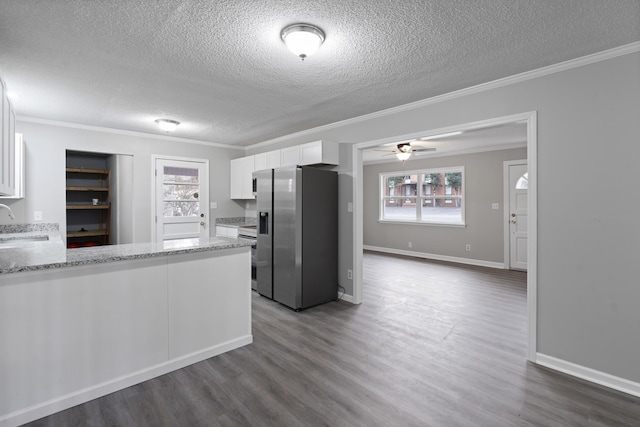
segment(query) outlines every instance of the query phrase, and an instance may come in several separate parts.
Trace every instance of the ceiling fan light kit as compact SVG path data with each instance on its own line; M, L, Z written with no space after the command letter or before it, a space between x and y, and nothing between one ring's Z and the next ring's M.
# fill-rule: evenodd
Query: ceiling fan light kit
M399 160L404 161L408 159L411 155L412 154L411 151L406 152L400 151L398 152L395 153L395 154L398 159Z
M316 52L319 47L325 40L325 33L319 28L311 24L297 23L284 28L281 32L281 38L287 46L290 51L301 58L303 61L308 56Z

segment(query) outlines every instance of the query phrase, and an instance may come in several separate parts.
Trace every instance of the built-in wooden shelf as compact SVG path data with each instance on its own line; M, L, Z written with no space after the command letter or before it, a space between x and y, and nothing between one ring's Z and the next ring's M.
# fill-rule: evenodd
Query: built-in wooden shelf
M73 210L80 209L84 210L89 209L107 209L110 207L106 204L99 205L85 204L72 204L70 205L66 205L66 209L69 210Z
M68 191L91 191L100 192L100 191L104 192L108 192L110 188L106 187L88 186L67 186L66 189Z
M67 163L72 165L66 168L66 178L67 246L73 248L77 247L101 245L110 243L110 237L109 224L111 216L110 205L110 179L111 171L103 167L107 164L105 156L89 153L67 152ZM83 163L90 167L82 167Z
M67 167L66 170L67 172L76 173L84 173L97 174L101 174L108 175L110 171L106 169L99 169L83 168L79 168Z
M108 234L109 233L105 230L91 230L87 231L68 231L67 233L67 237L83 237L100 236L104 236Z

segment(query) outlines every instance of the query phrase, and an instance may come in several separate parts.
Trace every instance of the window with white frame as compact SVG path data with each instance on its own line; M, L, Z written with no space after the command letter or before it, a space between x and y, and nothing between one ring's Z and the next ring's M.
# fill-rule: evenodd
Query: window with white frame
M459 226L465 224L464 203L464 167L452 167L448 168L421 170L406 172L380 173L380 211L379 220L383 222L416 223Z

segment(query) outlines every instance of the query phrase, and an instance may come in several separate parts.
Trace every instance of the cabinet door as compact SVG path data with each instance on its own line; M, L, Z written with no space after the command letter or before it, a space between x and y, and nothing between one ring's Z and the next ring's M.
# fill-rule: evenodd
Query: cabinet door
M281 150L281 166L292 166L301 164L300 151L300 146L296 146L287 148Z
M276 168L281 167L282 164L281 159L281 150L275 150L267 153L268 157L268 168Z
M252 199L254 198L253 194L252 177L253 172L255 171L254 156L250 156L242 158L242 188L241 190L243 199Z
M268 153L259 153L261 154L256 154L254 157L254 167L255 171L263 170L269 168L269 162Z
M242 179L243 167L242 158L238 159L234 159L230 161L230 199L242 199Z
M11 196L14 194L14 165L15 161L13 147L14 138L10 135L14 128L11 122L12 117L11 106L7 96L7 91L3 81L0 80L0 85L2 86L1 95L0 143L0 195Z
M322 163L322 141L317 141L315 142L308 143L300 146L301 150L301 165L310 165Z

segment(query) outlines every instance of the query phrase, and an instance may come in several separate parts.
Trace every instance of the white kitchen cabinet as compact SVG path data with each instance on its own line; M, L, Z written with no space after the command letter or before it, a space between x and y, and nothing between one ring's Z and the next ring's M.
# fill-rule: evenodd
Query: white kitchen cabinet
M253 194L252 175L255 170L254 156L243 157L242 180L242 199L254 199L255 197Z
M254 156L249 156L236 159L230 160L230 199L254 199L252 183L252 175L255 169Z
M306 165L322 164L339 165L339 146L337 142L331 141L315 141L313 142L307 143L300 146L300 156L301 158L300 165Z
M281 166L292 166L301 164L301 157L300 152L301 154L300 146L294 146L282 149L281 150Z
M230 160L230 199L242 199L242 171L243 167L242 158L237 159Z
M216 225L216 236L226 237L233 238L237 238L238 236L238 227L231 227L223 225Z
M269 160L268 153L264 153L256 154L254 157L254 167L255 171L263 170L266 169L270 168L269 164Z
M315 141L308 143L231 160L230 165L230 199L254 199L252 175L254 171L287 166L324 164L339 165L339 146L337 142L329 141Z
M25 158L24 143L22 134L16 133L14 143L14 191L13 195L4 196L0 196L0 199L21 199L25 197Z
M277 168L282 166L281 155L281 150L276 150L266 153L268 158L268 168Z
M1 108L0 133L0 196L13 196L15 192L15 114L12 109L12 107L7 95L7 89L5 83L0 78L1 90Z

